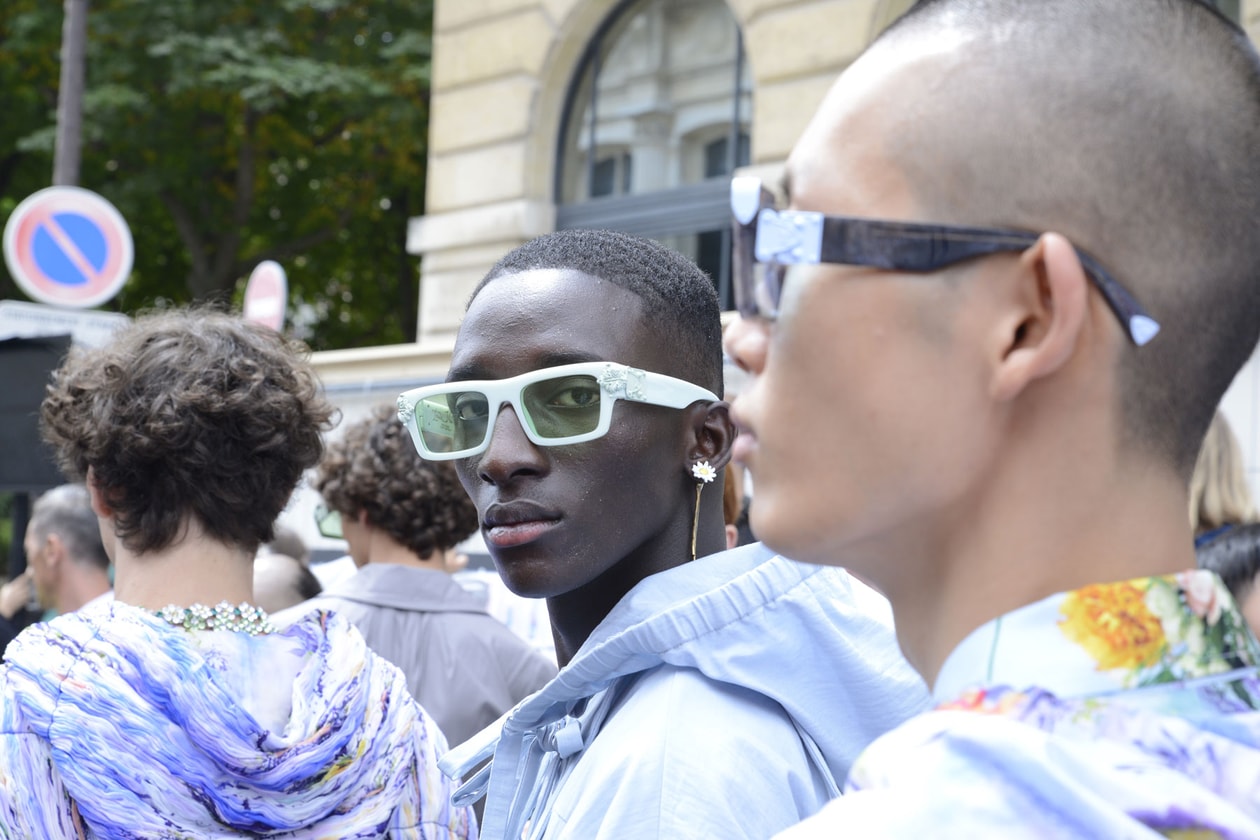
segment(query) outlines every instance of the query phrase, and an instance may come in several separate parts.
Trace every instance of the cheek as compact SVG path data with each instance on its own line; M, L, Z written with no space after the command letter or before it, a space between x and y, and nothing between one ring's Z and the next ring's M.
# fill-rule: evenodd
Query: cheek
M637 426L638 431L625 425L620 435L611 433L603 439L604 445L557 455L553 460L554 477L560 478L582 518L599 526L612 542L635 541L656 530L671 516L679 498L676 490L684 474L684 467L670 442L677 439L678 431L675 425L655 424Z
M971 374L962 353L915 335L894 342L894 329L852 323L840 333L834 324L829 334L817 312L796 312L797 320L773 340L760 395L760 469L754 470L753 531L786 555L815 562L837 562L834 547L895 528L905 519L929 514L966 490L980 469L987 450L981 408L982 382Z
M486 510L498 497L495 487L481 478L478 473L479 466L476 458L454 461L456 474L464 493L473 503L477 511L479 528Z

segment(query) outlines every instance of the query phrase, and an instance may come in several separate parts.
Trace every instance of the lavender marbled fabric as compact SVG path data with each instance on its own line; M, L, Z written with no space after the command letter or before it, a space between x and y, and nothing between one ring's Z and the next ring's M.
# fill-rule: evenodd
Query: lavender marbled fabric
M10 647L0 678L0 838L214 838L242 836L333 838L382 837L475 838L470 811L449 805L449 788L435 766L446 745L440 731L412 700L399 671L370 652L356 630L333 614L316 613L282 633L254 637L227 632L179 630L139 609L114 602L28 629Z

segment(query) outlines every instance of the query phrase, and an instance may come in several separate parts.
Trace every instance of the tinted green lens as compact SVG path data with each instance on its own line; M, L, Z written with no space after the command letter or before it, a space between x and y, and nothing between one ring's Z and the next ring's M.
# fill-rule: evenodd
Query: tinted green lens
M523 408L532 430L539 438L558 439L589 433L597 428L600 416L601 391L597 379L590 375L573 375L544 380L528 385L522 392Z
M339 539L343 538L343 534L339 512L330 510L325 505L318 505L315 511L315 518L318 531L322 536Z
M426 449L435 453L454 452L479 446L486 434L488 402L484 394L474 391L437 394L418 401L415 407L415 420Z

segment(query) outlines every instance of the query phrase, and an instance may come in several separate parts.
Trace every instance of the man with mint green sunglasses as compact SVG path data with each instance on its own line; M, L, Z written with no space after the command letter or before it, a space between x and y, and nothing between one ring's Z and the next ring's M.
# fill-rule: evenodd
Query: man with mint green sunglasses
M445 460L464 458L481 453L489 443L491 430L502 406L509 403L523 422L524 432L538 446L559 446L579 443L603 437L610 427L615 402L621 399L679 409L701 400L719 401L719 397L698 385L672 377L609 362L593 362L549 367L498 381L459 381L424 387L405 392L398 399L399 413L424 459Z
M398 412L423 457L451 461L477 507L482 535L505 584L519 595L546 599L561 673L494 726L449 752L442 769L465 780L457 802L486 797L482 838L764 838L818 810L838 789L852 755L871 739L922 707L926 691L897 651L882 598L840 570L802 567L754 545L726 551L721 485L734 438L723 391L720 314L712 282L692 262L655 242L605 231L564 231L531 241L504 257L474 291L455 344L447 382L405 393Z

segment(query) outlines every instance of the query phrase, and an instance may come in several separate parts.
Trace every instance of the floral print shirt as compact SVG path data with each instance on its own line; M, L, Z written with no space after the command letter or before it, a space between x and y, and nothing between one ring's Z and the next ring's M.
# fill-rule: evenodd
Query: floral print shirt
M859 759L847 781L846 793L813 818L779 836L791 840L825 836L1063 838L1260 838L1260 645L1218 576L1196 569L1175 575L1096 585L1053 596L1000 617L971 633L946 660L933 691L938 707L878 740Z

